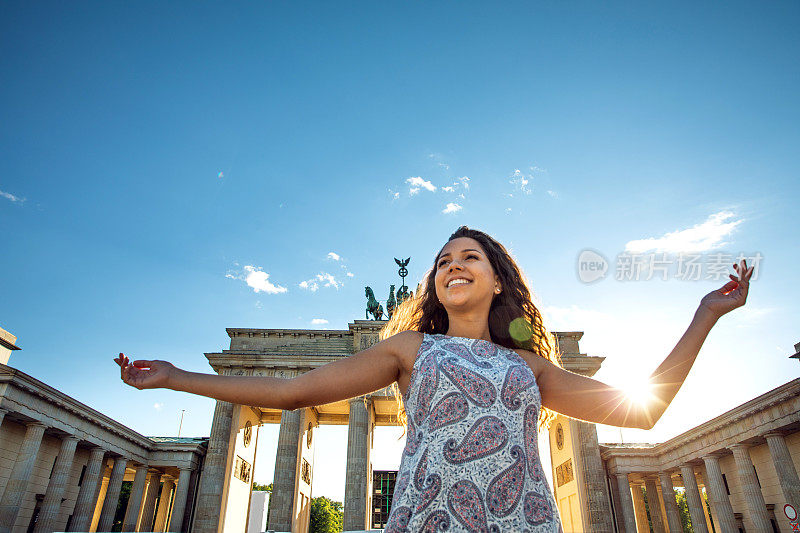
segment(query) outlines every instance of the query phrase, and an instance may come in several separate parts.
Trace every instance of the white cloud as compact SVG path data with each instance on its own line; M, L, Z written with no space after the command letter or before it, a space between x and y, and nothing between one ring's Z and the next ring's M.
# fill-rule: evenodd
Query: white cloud
M262 309L263 307L263 303L259 300L260 301L256 301L255 304L254 304L257 309Z
M460 182L464 189L469 189L469 184L470 178L466 177L468 176L464 176L456 179Z
M505 212L508 213L512 212L512 208L509 207L505 209Z
M161 403L156 402L153 406L155 410L160 411L163 409L163 403Z
M346 275L348 276L346 277L352 277L350 278L354 277L354 274L353 273L348 271Z
M737 226L742 223L744 219L730 220L735 216L733 212L721 211L721 212L710 215L706 221L687 229L673 231L661 236L629 241L625 247L625 251L631 253L642 253L647 251L664 252L701 252L725 246L724 238L730 236Z
M558 198L558 194L556 191L550 190L548 190L546 191L548 195L554 198Z
M462 208L462 206L451 202L452 203L448 203L446 207L442 211L442 213L448 214L460 211Z
M251 265L246 265L244 269L246 273L245 281L256 293L263 292L270 294L284 293L287 292L287 288L276 285L269 281L269 274L263 271L260 267L256 267Z
M337 261L340 261L341 258L342 257L334 252L330 252L327 254L327 258L330 259Z
M275 284L269 281L269 274L263 271L261 267L257 267L252 265L245 265L242 272L230 271L224 276L229 279L234 279L243 281L257 293L262 292L273 294L283 293L287 292L287 288Z
M314 325L319 325L328 324L329 322L328 320L320 318L315 318L311 320L311 324Z
M338 290L342 285L341 281L336 280L334 276L328 273L323 272L308 280L303 281L299 283L299 287L315 293L321 286L326 287L333 287Z
M12 202L17 203L23 203L25 202L25 198L19 197L7 192L0 190L0 197L6 198Z
M523 172L518 169L515 169L511 176L512 180L508 181L525 194L531 194L532 190L532 186L530 184L530 179L533 177L529 175L526 176Z
M400 197L400 193L395 191L394 192L391 188L387 190L392 197L392 201L396 200Z
M423 188L433 193L436 189L436 186L429 181L425 180L420 177L411 177L405 180L410 185L409 192L411 196L419 192L420 189Z
M455 188L454 186L445 186L441 187L442 191L447 192L452 192L456 189Z
M313 292L317 291L319 287L318 283L312 279L313 280L309 280L303 281L299 283L299 287L309 290Z

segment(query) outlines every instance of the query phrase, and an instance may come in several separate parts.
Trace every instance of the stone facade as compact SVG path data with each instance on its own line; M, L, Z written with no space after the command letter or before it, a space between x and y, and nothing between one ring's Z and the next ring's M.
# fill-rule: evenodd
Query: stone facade
M653 521L657 531L680 531L674 488L685 489L690 519L695 532L704 533L712 531L712 521L716 531L791 532L792 526L782 510L786 503L800 510L800 483L797 472L800 461L800 379L795 379L663 443L657 444L625 444L607 443L599 445L607 478L616 480L617 488L613 495L613 504L622 518L616 520L616 530L622 532L649 532L646 516L637 509L637 498L641 500L641 486L645 486L650 509L659 511Z
M189 531L192 505L187 505L185 496L192 492L192 474L201 468L207 439L148 438L26 374L7 365L0 364L0 502L0 533L23 533L32 528L34 532L108 530L112 525L122 482L131 480L133 484L123 524L123 531ZM162 504L162 512L170 518L154 530L156 493L161 489L161 476L171 476L178 481L178 490L171 507Z

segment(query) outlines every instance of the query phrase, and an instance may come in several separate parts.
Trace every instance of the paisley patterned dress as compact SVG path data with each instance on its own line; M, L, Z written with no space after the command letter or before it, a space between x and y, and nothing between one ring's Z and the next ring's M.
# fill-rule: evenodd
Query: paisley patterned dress
M559 533L562 529L557 507L540 462L537 426L541 397L532 370L516 352L488 341L436 334L424 334L404 400L407 417L407 440L398 474L390 515L385 528L385 533L449 531Z

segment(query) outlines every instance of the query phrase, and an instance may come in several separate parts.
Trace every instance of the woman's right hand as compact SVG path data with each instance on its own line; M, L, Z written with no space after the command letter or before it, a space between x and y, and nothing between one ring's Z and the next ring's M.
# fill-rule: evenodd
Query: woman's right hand
M127 384L138 389L167 388L171 375L178 369L169 362L156 360L151 361L147 360L136 360L131 363L128 358L121 352L118 358L113 359L121 367L121 379Z

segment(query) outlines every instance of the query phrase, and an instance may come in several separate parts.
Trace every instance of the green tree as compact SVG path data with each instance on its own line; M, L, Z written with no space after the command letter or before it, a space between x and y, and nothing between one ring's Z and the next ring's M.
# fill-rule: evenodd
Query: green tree
M676 498L682 526L684 532L693 533L695 532L691 523L685 491L681 490L676 490Z
M112 532L117 532L122 531L122 526L127 508L127 504L130 497L130 493L133 482L131 481L124 481L121 488L114 519L111 529Z
M309 533L338 533L342 531L343 527L343 507L341 502L334 501L324 497L312 498L311 503L310 516Z
M273 486L273 483L266 484L262 484L254 483L252 487L253 492L254 491L266 491L270 493L271 494Z

